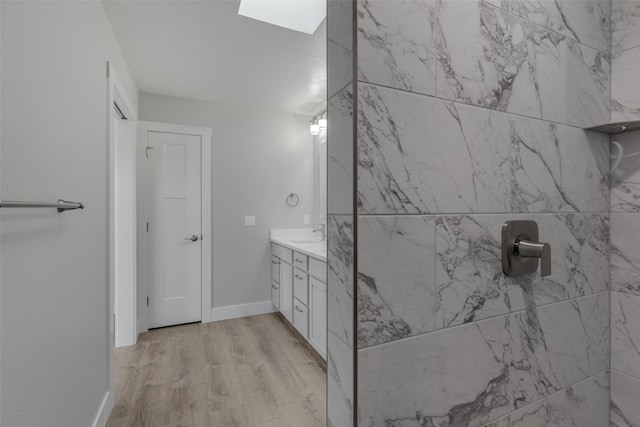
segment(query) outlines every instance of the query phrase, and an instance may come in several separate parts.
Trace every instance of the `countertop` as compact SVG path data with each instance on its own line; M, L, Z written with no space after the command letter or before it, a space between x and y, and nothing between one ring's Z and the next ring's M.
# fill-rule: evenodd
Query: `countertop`
M304 254L324 262L326 262L327 249L326 242L321 240L319 235L314 235L313 229L272 229L270 240L274 243Z

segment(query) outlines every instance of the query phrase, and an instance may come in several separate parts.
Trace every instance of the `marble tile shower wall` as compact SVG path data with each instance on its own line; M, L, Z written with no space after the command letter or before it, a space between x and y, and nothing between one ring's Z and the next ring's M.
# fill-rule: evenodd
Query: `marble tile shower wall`
M499 426L568 425L602 427L609 424L609 137L581 130L610 120L610 1L465 0L357 0L357 8L357 244L358 426ZM552 243L553 275L543 278L537 274L518 278L505 277L501 268L501 225L509 219L533 219L539 223L542 240Z
M611 198L611 425L617 427L640 426L640 408L637 403L640 392L640 266L640 156L640 131L612 136ZM640 1L612 0L612 95L611 106L612 121L640 120L640 87L638 80L640 65Z
M611 213L611 398L612 402L611 415L612 426L621 427L640 426L640 408L637 403L640 392L640 154L640 131L626 134L615 135L611 138L625 151L620 153L615 143L612 152L614 160L612 167ZM623 157L620 162L616 160L621 153Z
M611 117L613 122L632 120L640 120L640 84L638 84L638 71L640 67L640 2L636 0L612 0L612 71L611 94Z
M354 359L355 346L354 323L354 284L355 280L354 261L355 232L354 227L354 169L353 164L354 140L353 97L354 28L353 23L353 0L329 0L327 4L328 98L327 112L330 125L328 129L328 187L327 255L328 271L327 281L328 299L327 374L327 427L354 427L355 364Z

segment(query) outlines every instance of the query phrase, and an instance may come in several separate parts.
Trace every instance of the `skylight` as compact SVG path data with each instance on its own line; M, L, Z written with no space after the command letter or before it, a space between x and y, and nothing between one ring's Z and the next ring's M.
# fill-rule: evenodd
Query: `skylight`
M244 16L278 26L301 32L308 34L313 34L326 16L326 0L241 0L238 14Z

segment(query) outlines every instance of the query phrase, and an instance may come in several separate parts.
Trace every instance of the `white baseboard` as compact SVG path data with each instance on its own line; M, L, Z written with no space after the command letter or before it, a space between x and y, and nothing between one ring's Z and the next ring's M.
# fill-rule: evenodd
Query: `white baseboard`
M252 303L219 307L212 308L211 313L211 321L216 321L225 320L249 316L271 313L275 312L276 310L271 300Z
M106 426L109 417L113 408L114 404L113 395L108 390L103 399L96 415L93 422L92 427L102 427Z

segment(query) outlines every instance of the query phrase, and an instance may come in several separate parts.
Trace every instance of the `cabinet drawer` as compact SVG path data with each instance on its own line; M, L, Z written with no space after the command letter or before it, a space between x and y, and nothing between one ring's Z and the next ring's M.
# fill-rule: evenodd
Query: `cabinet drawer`
M281 259L281 260L290 264L292 263L293 256L293 252L292 250L276 244L272 242L272 255L274 255Z
M294 326L303 336L306 340L308 337L308 310L307 306L303 304L298 300L294 298L293 322Z
M294 268L293 278L294 288L294 297L298 299L301 302L306 305L308 304L308 274L297 268Z
M310 257L309 262L309 267L308 272L309 270L310 275L320 280L321 282L326 283L327 269L327 264L319 260Z
M308 256L298 252L294 252L293 255L293 265L296 267L305 271L307 271L308 267Z
M274 256L272 256L271 265L272 276L272 280L278 283L280 282L279 275L279 265L280 261L278 257Z
M272 302L275 308L279 310L280 304L280 298L279 285L276 281L272 281L271 286L271 296Z

